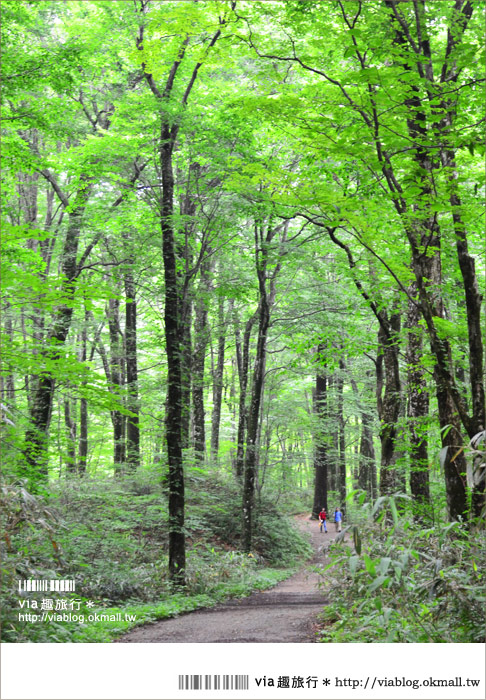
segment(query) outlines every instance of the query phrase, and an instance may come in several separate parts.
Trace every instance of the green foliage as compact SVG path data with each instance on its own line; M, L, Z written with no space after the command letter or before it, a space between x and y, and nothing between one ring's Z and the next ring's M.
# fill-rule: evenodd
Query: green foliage
M276 528L277 510L270 504L259 507L259 536L250 555L237 551L241 531L235 513L236 486L230 482L199 477L198 486L188 498L186 527L192 545L187 554L187 587L184 595L173 593L167 577L167 495L165 489L155 484L153 472L141 472L135 475L117 479L87 479L72 478L58 483L49 498L34 497L22 487L4 486L2 492L2 577L3 641L65 642L70 641L107 641L134 625L216 603L229 596L237 597L248 595L252 590L269 587L288 576L298 559L310 555L309 546L284 517ZM60 598L81 602L73 612L84 617L85 623L48 622L35 624L18 619L19 608L18 579L75 579L76 594L48 594L55 601ZM88 622L89 614L115 615L121 611L137 616L135 621ZM285 568L274 569L262 568L266 563ZM25 594L24 599L40 598L34 594ZM87 601L94 601L94 607L87 607Z
M0 497L0 524L2 532L2 546L6 555L13 555L7 568L2 571L9 577L9 586L14 581L11 577L14 569L27 578L35 576L37 572L35 567L36 563L44 563L37 549L40 542L44 542L50 557L54 554L54 558L58 563L60 559L59 546L55 538L59 527L59 521L55 513L49 508L41 497L32 496L23 486L12 486L4 483L1 488ZM16 538L20 538L22 543L21 555L28 555L33 558L28 562L22 556L19 560L15 551Z
M266 559L274 565L283 565L289 561L294 562L300 559L307 558L313 553L308 541L304 536L296 532L293 526L287 517L283 515L281 511L275 507L271 508L267 505L265 510L261 509L256 518L254 541L254 548L263 554Z
M18 580L31 578L48 579L55 578L62 563L58 537L60 524L57 516L41 497L33 496L22 486L13 486L3 483L0 492L0 521L1 539L0 544L2 588L0 598L2 613L2 626L6 641L14 641L32 626L27 623L19 623L17 616L18 612Z
M396 472L406 492L414 469L429 468L431 501L427 507L385 496L375 502L374 525L353 511L353 552L346 561L350 585L360 603L338 609L351 627L363 612L363 636L379 626L381 637L446 640L444 609L458 639L475 636L472 623L459 635L463 598L475 612L473 587L464 593L452 562L444 566L436 596L418 594L427 578L426 548L435 538L402 521L405 513L439 527L448 513L435 391L437 357L426 341L431 330L421 317L408 329L409 300L426 309L413 287L419 261L435 260L439 281L420 271L435 315L430 322L441 344L449 344L457 393L472 407L471 369L480 362L468 307L476 281L467 288L464 266L475 265L479 280L484 268L482 236L484 136L482 2L463 4L474 14L461 24L452 3L395 3L410 35L397 42L391 8L382 2L356 4L285 1L232 4L228 1L145 3L143 42L137 42L142 17L135 4L123 1L1 1L2 20L4 213L1 401L5 475L15 484L4 491L6 609L14 605L10 586L16 577L73 577L82 593L104 607L123 604L140 611L140 619L156 619L258 584L262 563L288 566L310 551L283 514L311 507L315 442L326 444L331 502L337 503L344 486L355 486L363 460L358 450L366 416L371 434L377 436L380 362L377 321L370 309L402 316L396 339L404 398L407 373L415 369L425 379L419 390L431 395L429 412L414 423L404 408L396 424ZM178 134L173 150L173 224L181 317L187 321L188 346L197 345L197 306L202 301L207 313L206 365L202 377L207 428L214 401L216 359L220 342L224 340L223 399L217 464L200 465L188 447L184 466L188 497L185 526L189 596L172 596L167 579L167 475L163 423L167 400L167 354L164 336L165 282L160 230L163 188L160 163L161 118ZM241 485L233 481L241 370L235 347L257 307L262 257L269 256L264 285L273 287L261 412L252 557L241 555ZM143 470L113 482L114 412L133 418L130 389L125 384L127 327L123 314L135 300L137 307L137 389ZM467 483L478 492L484 480L484 449L473 441ZM326 413L316 415L312 394L316 372L324 368L328 379ZM79 428L88 413L87 479L70 478L73 467L82 467ZM12 639L48 641L42 632L20 628L8 617L6 630ZM463 561L476 562L477 554L462 532L442 541L463 549ZM336 378L342 382L344 448L338 443ZM95 625L81 629L78 640L105 641L112 634ZM22 486L26 473L46 491L46 498L33 498ZM429 459L413 460L413 438L428 440ZM55 642L78 638L75 631L54 625L49 633ZM409 363L407 344L412 337L424 340L419 359ZM162 100L143 74L143 63L162 93L170 74L175 82ZM52 380L49 410L37 390L41 378ZM329 226L352 253L353 262L329 239ZM259 226L279 233L264 246L257 243ZM36 458L28 471L23 458L39 436ZM256 323L249 340L250 374L256 352ZM70 284L62 277L68 261L79 268ZM430 64L413 49L423 41L431 50ZM108 327L107 311L114 300L121 311ZM346 461L344 484L337 478L339 459ZM417 8L427 14L422 28L413 15ZM459 265L457 244L469 253ZM134 283L129 294L123 286L129 274ZM207 271L207 284L201 284L201 263ZM451 195L460 196L462 205L452 206ZM475 580L468 563L467 581Z
M460 643L481 642L484 638L484 608L485 600L483 575L478 564L486 557L486 537L484 531L477 532L472 540L465 526L458 523L423 528L398 516L388 525L367 520L353 527L353 546L340 542L330 547L331 561L324 576L323 585L329 586L330 605L326 608L320 642L357 642Z
M203 482L199 482L197 491L191 486L189 492L190 503L186 523L188 535L191 540L205 533L210 533L215 537L230 543L236 547L240 545L242 532L241 509L241 497L238 484L232 480L224 480L211 476ZM253 554L273 566L294 564L299 559L310 557L311 551L308 541L295 529L288 517L282 515L282 509L265 495L256 505L255 516L255 534L253 548ZM201 488L201 483L205 483L205 489Z

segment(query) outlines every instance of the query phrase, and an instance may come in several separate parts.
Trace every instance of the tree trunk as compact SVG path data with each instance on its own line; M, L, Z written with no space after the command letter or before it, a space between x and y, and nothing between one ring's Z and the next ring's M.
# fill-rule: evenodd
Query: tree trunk
M423 5L422 4L420 40L414 51L427 57L426 87L436 98L442 117L429 124L421 103L419 84L425 77L414 72L423 61L407 60L405 51L399 65L407 76L407 89L411 96L404 101L409 110L407 125L413 161L419 169L422 193L419 202L413 206L414 218L402 194L402 189L392 186L394 207L403 219L412 254L412 261L421 309L430 339L431 348L436 360L435 373L442 436L443 454L447 455L444 465L449 515L452 520L465 513L465 461L462 453L453 461L450 453L460 434L456 411L470 438L485 428L483 360L481 333L481 302L473 260L468 254L466 232L462 218L453 150L446 147L440 152L441 162L422 144L434 131L438 143L448 142L448 134L453 133L456 116L454 97L443 97L442 86L456 83L459 74L456 62L446 59L442 67L440 83L434 82L433 67ZM448 340L439 336L434 317L442 315L443 303L440 291L440 229L436 213L430 211L430 204L435 198L436 176L433 172L442 165L447 171L449 192L459 265L463 280L468 322L469 358L473 405L472 417L468 413L467 406L454 378L451 350ZM451 25L447 31L447 53L460 44L474 8L473 2L457 3ZM392 22L396 44L404 48L408 46L406 21L393 17ZM480 514L484 506L484 468L473 493L473 509L476 515ZM436 253L431 256L423 255L423 245ZM386 0L385 4L394 12L393 1ZM389 163L387 182L393 172Z
M75 196L64 243L61 259L61 268L63 279L61 286L61 296L67 301L58 307L47 335L45 346L39 356L39 365L42 366L43 362L54 363L59 359L70 328L73 312L73 302L77 277L77 254L83 214L92 188L89 176L81 175L82 186ZM48 437L55 387L55 378L52 371L46 370L36 378L30 410L30 419L31 427L26 431L24 452L25 462L19 473L27 477L29 490L36 493L48 477Z
M375 498L377 495L373 487L373 481L376 486L376 465L371 426L371 418L364 410L361 414L361 434L359 452L359 463L358 484L359 488L364 490L371 499Z
M411 285L409 292L412 297L409 302L407 318L408 338L407 353L406 357L408 370L407 379L407 411L410 446L410 488L412 497L418 508L418 513L424 513L424 508L430 503L427 427L427 420L429 409L429 397L424 369L421 363L423 352L423 343L422 330L419 325L420 315L419 306L413 301L416 291L416 285Z
M64 415L66 430L67 453L66 458L66 464L67 472L72 474L76 472L76 422L71 415L71 407L69 397L64 397Z
M335 234L335 227L325 226L332 241L346 252L350 268L353 273L354 284L373 312L380 325L378 336L379 351L376 363L376 371L377 385L376 390L378 414L380 419L381 460L380 475L380 490L382 494L392 493L396 486L395 464L396 460L395 444L397 428L397 421L400 414L401 394L398 355L398 335L400 328L400 317L398 313L393 313L390 318L377 304L366 291L361 281L354 273L356 264L349 246L338 239ZM384 393L382 397L383 385Z
M88 444L88 400L83 397L80 400L80 429L78 453L78 472L81 476L85 474L87 470Z
M183 439L182 426L183 416L183 373L181 364L183 347L181 335L188 326L183 314L182 302L185 298L184 293L179 289L175 237L173 227L174 199L174 179L172 157L180 123L170 123L166 104L171 97L176 74L184 58L191 37L187 34L181 42L177 56L171 67L163 91L159 90L152 74L147 72L147 65L142 61L142 68L146 80L159 105L160 125L161 129L158 144L159 160L162 179L162 192L160 212L165 289L165 307L164 311L166 346L168 365L168 380L165 424L169 466L169 573L172 583L181 586L185 585L184 480L182 453ZM202 64L202 60L193 64L193 69L180 101L180 107L185 108ZM221 18L220 25L207 45L207 50L214 46L221 34L221 29L227 20ZM142 20L136 42L138 50L144 51L144 24ZM147 11L148 3L143 3L140 10L142 17ZM236 7L233 0L231 7Z
M194 308L194 285L191 271L194 267L193 239L197 207L196 198L191 190L192 176L199 172L200 166L196 163L190 163L186 173L180 176L185 184L185 195L180 197L180 212L183 223L183 238L179 233L178 240L174 239L175 254L179 262L177 270L177 279L180 302L179 317L181 352L181 432L183 449L189 449L191 442L191 418L200 444L201 408L201 391L198 387L198 395L194 401L198 406L197 428L194 424L194 410L191 416L191 393L193 397L192 409L194 405L193 385L194 373L193 361L197 353L192 344L192 320ZM201 450L196 450L197 454L201 455ZM204 405L202 405L202 414L204 414ZM199 323L196 318L195 324Z
M346 499L346 466L345 443L345 425L343 409L343 378L341 374L336 375L337 402L338 432L338 482L341 507L343 507ZM344 364L341 359L340 364L340 370L344 371Z
M87 469L88 443L88 399L83 395L80 400L80 430L78 450L78 473L85 476ZM81 362L87 362L87 343L88 325L90 318L90 313L87 307L85 298L84 303L84 322L81 333L81 348L79 357ZM86 390L86 381L83 379L83 389Z
M315 435L314 460L315 479L314 480L314 496L312 512L312 516L317 519L322 508L328 510L328 463L327 444L325 424L327 416L327 379L323 370L319 370L316 376L314 403L314 411L317 418L317 423ZM324 357L324 346L319 344L318 350L318 354L321 358L321 364Z
M122 393L123 389L121 364L123 351L120 326L119 321L119 303L118 299L110 299L107 312L109 329L110 343L110 366L111 388L113 394L119 403L123 401ZM124 436L124 415L116 409L111 411L111 417L113 426L114 468L115 474L120 474L124 472L126 459Z
M466 490L466 482L467 466L464 453L459 451L463 444L461 432L461 425L457 415L453 401L447 389L443 384L440 377L436 374L437 397L442 444L441 459L444 472L448 510L450 521L467 518L468 508Z
M331 492L339 492L339 431L337 409L337 403L335 387L335 378L333 374L329 374L327 390L329 399L327 412L328 418L328 487Z
M248 416L247 438L244 471L243 502L243 541L244 551L250 551L252 543L252 529L253 501L258 462L258 443L265 372L268 328L270 323L270 313L275 299L276 291L275 282L281 267L281 253L269 277L268 273L269 251L273 240L278 231L283 229L280 243L285 245L288 228L288 221L274 228L270 219L265 227L261 221L255 221L254 225L255 247L255 262L259 288L259 304L257 312L259 322L257 343L253 374L252 393ZM266 289L269 281L269 290Z
M126 426L126 456L127 468L131 471L135 471L140 465L140 449L139 408L138 379L137 344L137 312L136 291L133 273L133 258L129 262L130 266L125 273L124 279L126 299L125 304L125 348L126 370L127 408L133 415L127 417Z
M400 318L398 314L394 314L390 319L389 326L394 331L385 333L382 326L379 332L379 342L383 356L384 374L384 393L379 405L381 453L380 474L380 494L392 494L397 485L395 465L397 456L395 444L397 435L397 422L399 417L401 401L398 356L398 334L400 323Z
M252 393L248 416L248 422L244 474L243 507L244 526L243 531L243 545L244 551L251 552L252 540L253 498L257 468L257 461L259 422L260 412L263 390L267 335L270 318L270 314L266 295L262 295L260 300L259 313L259 321L257 345L253 372Z
M223 379L225 352L226 328L226 323L224 315L224 298L220 297L218 301L218 344L217 361L213 377L213 406L211 432L211 462L214 466L218 464L219 437L222 401ZM228 310L228 317L232 312L232 303Z
M3 370L5 374L2 378L2 402L10 412L16 405L15 377L8 365L4 365ZM9 302L5 299L2 315L4 322L5 329L4 338L5 338L4 343L8 342L12 346L14 336L13 329L11 306ZM28 383L25 387L28 393Z
M161 227L165 286L165 307L164 312L166 347L168 364L168 381L166 415L165 424L169 466L169 573L171 581L177 585L185 586L185 546L184 523L185 491L182 452L182 389L179 296L173 218L174 180L172 161L173 142L171 138L170 127L162 115L162 124L160 146L160 161L162 176L162 214L160 222Z
M193 357L191 328L193 311L193 302L189 295L186 298L181 300L180 327L180 346L181 360L180 364L181 378L181 431L182 449L188 449L190 445L191 407L192 373L192 361Z
M228 397L227 402L229 413L231 417L231 429L230 438L233 445L237 445L237 412L236 389L236 375L237 373L235 356L231 357L231 371L229 383L229 391L226 392ZM236 475L236 450L233 446L228 453L229 461L232 470Z
M450 199L456 243L457 256L463 280L468 329L469 361L469 370L472 410L471 424L468 433L470 440L486 429L486 406L485 402L483 345L482 334L482 299L475 270L475 262L473 257L469 255L466 229L462 216L463 207L459 194L459 187L456 179L457 175L455 159L453 152L448 152L442 156L444 164L450 168L451 174L449 178L450 192ZM484 517L486 501L486 468L482 457L478 454L473 460L473 477L470 486L472 493L472 513L477 518Z
M245 436L247 424L247 409L246 402L248 382L249 360L249 346L252 328L257 318L258 309L248 320L246 324L243 339L243 346L241 347L238 324L237 320L235 320L235 337L239 382L240 388L238 418L237 443L237 451L235 465L235 472L238 479L242 478L244 469L245 449Z
M195 306L194 351L192 366L193 390L194 453L196 462L204 462L206 449L204 395L204 380L205 358L208 339L208 322L209 270L207 264L203 264L201 268L201 274L199 291Z

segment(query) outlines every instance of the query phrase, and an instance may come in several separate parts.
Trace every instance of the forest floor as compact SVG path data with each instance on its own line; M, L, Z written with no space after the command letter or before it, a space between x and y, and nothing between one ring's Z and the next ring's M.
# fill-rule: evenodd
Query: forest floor
M318 589L318 583L323 580L314 569L318 566L324 566L327 562L322 548L335 538L334 524L328 523L328 534L319 532L319 523L305 514L294 517L301 531L308 533L314 550L314 557L300 571L271 589L253 594L244 599L229 601L214 608L201 610L138 627L115 641L121 643L193 642L198 643L273 643L277 642L292 643L306 643L316 641L317 617L328 600L323 591Z

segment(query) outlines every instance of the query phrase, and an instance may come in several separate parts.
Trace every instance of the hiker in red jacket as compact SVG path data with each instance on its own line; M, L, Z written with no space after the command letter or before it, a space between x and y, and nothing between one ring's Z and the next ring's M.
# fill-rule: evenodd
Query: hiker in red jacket
M327 517L326 511L323 507L320 513L319 512L320 532L322 532L324 527L324 532L328 533L327 532L327 527L326 523Z

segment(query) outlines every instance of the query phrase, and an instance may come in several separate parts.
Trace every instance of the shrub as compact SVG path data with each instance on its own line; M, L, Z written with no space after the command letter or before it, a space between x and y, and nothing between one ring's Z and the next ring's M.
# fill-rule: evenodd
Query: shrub
M298 531L290 520L282 515L273 504L263 503L256 515L256 521L254 530L253 543L254 550L260 554L267 562L275 566L290 565L304 558L309 558L313 552L312 548L307 538Z
M329 586L330 606L326 609L321 641L346 642L478 642L484 641L484 580L477 564L486 557L486 536L484 532L477 533L473 540L463 524L455 523L425 529L400 518L393 498L383 499L384 506L391 506L393 517L389 524L384 516L379 523L370 519L364 524L347 528L353 534L353 546L346 544L343 539L331 546L331 563L327 568L325 581Z
M19 621L17 579L75 579L77 593L60 597L93 601L97 607L151 603L155 605L174 596L168 581L167 495L163 484L152 481L141 471L123 478L109 479L72 478L54 483L49 497L32 496L23 487L5 486L2 492L2 601L4 613L3 637L4 641L70 641L70 633L65 624L34 625ZM264 502L256 512L255 549L250 556L239 552L241 538L239 486L230 480L198 477L197 489L192 481L187 494L186 530L188 535L186 596L212 595L218 599L225 595L241 595L249 593L252 587L266 586L259 567L266 562L287 567L298 558L309 553L309 546L285 518L281 518L273 504Z
M200 544L193 547L188 553L186 567L186 580L188 592L195 594L200 593L211 594L222 584L230 582L228 581L245 583L255 571L257 564L256 558L237 551L221 551L207 545Z
M0 597L0 606L2 610L2 640L14 642L23 630L32 631L34 626L27 622L18 622L19 603L18 580L31 579L51 579L56 577L63 564L62 553L58 536L60 522L54 511L47 506L44 498L30 494L24 486L3 484L0 490L0 523L2 534L0 549L2 567L1 572L2 587Z

